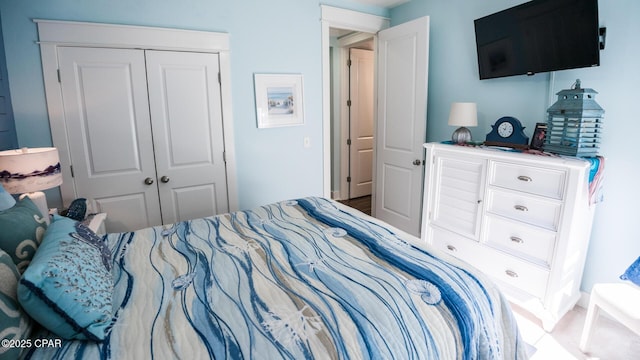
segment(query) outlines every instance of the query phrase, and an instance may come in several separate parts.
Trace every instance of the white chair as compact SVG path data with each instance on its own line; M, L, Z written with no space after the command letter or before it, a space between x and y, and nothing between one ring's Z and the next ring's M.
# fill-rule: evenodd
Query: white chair
M594 285L591 294L584 326L579 346L582 352L586 352L594 331L594 326L600 310L605 311L611 317L624 325L634 332L640 335L640 288L634 285L627 283L603 283Z

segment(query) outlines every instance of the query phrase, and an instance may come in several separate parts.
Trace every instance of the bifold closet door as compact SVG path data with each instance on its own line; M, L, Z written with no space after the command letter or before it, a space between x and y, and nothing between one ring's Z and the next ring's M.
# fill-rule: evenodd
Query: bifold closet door
M150 121L144 52L140 50L68 47L59 47L58 56L66 126L74 176L73 180L77 196L94 200L95 210L107 213L106 227L109 232L129 231L160 224L161 218L154 158L154 151Z
M164 224L212 215L228 211L226 176L226 167L224 161L224 142L222 122L220 86L218 79L219 63L217 54L161 51L146 51L147 76L159 193Z
M106 227L109 232L131 231L146 227L213 215L228 211L228 203L221 108L221 96L218 78L219 62L217 54L76 47L60 47L58 53L66 125L74 176L73 180L77 196L93 199L96 211L107 213Z

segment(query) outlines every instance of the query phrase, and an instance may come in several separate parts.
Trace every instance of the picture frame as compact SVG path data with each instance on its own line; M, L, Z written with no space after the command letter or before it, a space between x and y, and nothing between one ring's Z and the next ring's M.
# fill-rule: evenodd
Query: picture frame
M257 128L268 128L300 125L304 125L303 102L303 78L301 74L254 74L255 97L256 105Z
M542 151L544 147L544 143L547 129L547 123L536 123L535 129L531 138L530 149L538 150Z

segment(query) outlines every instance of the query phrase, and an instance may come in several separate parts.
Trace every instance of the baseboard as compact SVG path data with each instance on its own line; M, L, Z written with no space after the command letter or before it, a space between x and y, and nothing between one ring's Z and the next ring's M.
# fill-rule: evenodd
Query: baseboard
M581 307L587 310L589 302L590 298L590 293L589 293L582 291L581 290L581 295L576 305Z

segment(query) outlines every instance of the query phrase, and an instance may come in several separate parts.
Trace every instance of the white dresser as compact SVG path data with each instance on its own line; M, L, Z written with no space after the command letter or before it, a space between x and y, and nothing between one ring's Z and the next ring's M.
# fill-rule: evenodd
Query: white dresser
M591 228L593 209L589 204L589 162L575 158L542 156L485 148L476 148L435 143L427 143L426 148L425 182L422 229L422 239L441 250L469 262L493 278L509 300L531 312L542 320L544 328L550 331L561 317L575 305L580 296L580 287Z

